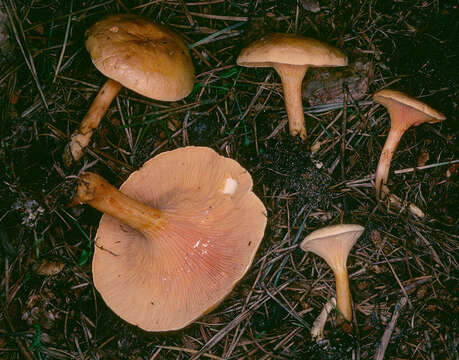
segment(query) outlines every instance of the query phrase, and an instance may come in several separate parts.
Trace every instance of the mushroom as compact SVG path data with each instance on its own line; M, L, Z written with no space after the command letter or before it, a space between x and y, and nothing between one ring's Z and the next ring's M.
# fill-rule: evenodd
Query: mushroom
M374 94L374 100L387 108L390 118L391 124L389 133L385 143L377 166L375 183L376 195L378 200L384 197L388 190L382 185L386 185L389 175L390 164L394 153L405 131L412 126L417 126L425 122L434 123L442 121L446 119L444 115L424 103L401 92L395 90L385 89Z
M186 147L163 153L147 161L141 169L131 174L118 190L101 177L93 173L86 172L81 176L75 200L79 203L85 203L105 213L102 217L95 238L95 249L93 261L93 271L94 285L108 306L117 314L126 321L148 331L169 331L183 328L204 314L214 309L227 295L248 270L263 237L267 219L265 206L252 191L252 179L249 173L234 160L221 156L211 149L204 147Z
M356 224L343 224L339 225L334 225L322 228L315 231L308 235L300 244L300 248L304 251L310 251L323 258L331 268L334 273L336 284L336 303L339 311L347 322L352 322L352 315L351 296L347 268L346 264L349 253L352 248L364 231L364 227Z
M86 47L96 68L109 78L99 92L77 130L72 134L70 143L63 158L68 166L74 160L79 160L89 142L94 131L98 126L108 107L123 86L128 88L144 96L161 101L177 101L189 95L192 90L194 82L194 68L187 47L181 37L165 27L157 24L152 23L137 15L124 14L109 16L94 24L87 32Z
M284 100L289 122L289 131L292 136L299 135L303 141L307 138L302 101L302 82L308 68L311 67L329 67L346 66L348 62L347 57L339 50L325 43L318 40L293 34L273 33L258 40L242 50L237 60L238 65L246 67L274 67L281 79L284 93Z

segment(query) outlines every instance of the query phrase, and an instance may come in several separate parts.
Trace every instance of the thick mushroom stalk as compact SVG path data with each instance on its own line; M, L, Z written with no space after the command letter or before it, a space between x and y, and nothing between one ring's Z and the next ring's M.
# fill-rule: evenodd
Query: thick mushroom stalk
M350 290L348 274L346 265L335 268L331 267L334 273L336 286L336 296L337 308L341 314L348 322L352 322L352 315L351 294Z
M275 64L274 67L281 79L283 88L285 105L288 118L290 135L294 136L299 135L302 140L307 139L307 133L305 125L305 120L302 101L302 82L308 68L308 66L304 65Z
M72 134L70 143L69 143L64 156L65 156L64 160L66 165L70 165L73 160L78 161L83 156L84 150L88 145L95 129L97 129L101 120L105 114L108 108L123 86L118 82L109 78L102 87L90 107L87 113L80 124L79 128Z
M95 208L100 211L113 217L128 225L146 235L152 235L161 228L164 222L161 211L139 202L125 195L100 176L94 173L88 172L84 172L80 177L74 202L79 203L85 203Z
M386 107L389 113L391 124L390 130L382 151L378 164L376 172L375 186L377 199L379 200L383 198L387 195L386 186L389 176L390 165L394 154L403 135L411 126L417 126L425 122L434 123L445 120L445 116L427 105L398 91L385 89L378 92L374 95L374 100Z
M348 322L352 322L352 309L351 296L347 268L347 260L350 250L362 234L364 230L363 226L352 224L343 224L326 227L315 231L306 237L300 245L302 250L312 252L324 259L330 267L334 273L336 285L336 304L340 314L339 319L344 319Z

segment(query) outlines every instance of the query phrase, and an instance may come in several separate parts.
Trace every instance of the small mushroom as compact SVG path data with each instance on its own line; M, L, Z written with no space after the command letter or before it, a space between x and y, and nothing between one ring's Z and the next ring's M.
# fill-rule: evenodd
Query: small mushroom
M265 206L252 191L252 179L249 173L235 161L219 155L208 147L186 147L163 153L147 161L141 169L131 174L118 190L101 177L93 173L85 173L81 176L76 197L77 202L87 204L105 213L102 217L95 238L95 249L93 261L93 271L94 285L108 306L123 319L147 331L169 331L183 328L204 314L214 309L222 301L249 269L263 237L267 219Z
M325 43L318 40L293 34L274 33L261 38L242 50L237 60L238 65L246 67L274 67L281 79L283 87L285 105L288 117L290 134L293 136L299 135L303 141L307 138L302 100L302 81L309 67L327 67L346 66L348 62L347 57L339 50Z
M374 100L387 108L390 118L391 124L389 133L385 143L377 166L375 184L377 200L383 198L387 193L383 185L386 185L389 176L390 164L394 153L405 131L412 126L417 126L425 122L430 123L434 123L442 121L446 119L444 115L424 103L401 92L395 90L385 89L374 94Z
M347 268L347 259L350 251L364 231L364 227L356 224L342 224L340 225L334 225L322 228L315 231L308 235L302 242L300 246L303 251L310 251L323 258L331 268L334 273L336 284L336 306L346 321L351 322L352 316L351 296Z
M91 137L111 103L123 86L152 99L163 101L177 101L189 95L192 90L194 82L194 68L187 47L181 37L165 27L148 21L140 16L127 14L109 16L94 24L87 32L86 47L96 68L109 78L99 92L77 130L72 134L71 141L64 156L65 163L69 165L74 160L79 160L83 154L85 147L89 144Z

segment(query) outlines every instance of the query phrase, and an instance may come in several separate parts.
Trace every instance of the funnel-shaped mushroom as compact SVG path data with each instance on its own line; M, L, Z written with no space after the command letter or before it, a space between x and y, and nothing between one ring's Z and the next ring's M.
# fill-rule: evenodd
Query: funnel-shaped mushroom
M384 186L387 182L389 176L390 164L401 138L407 129L413 126L417 126L425 122L434 123L445 120L445 116L424 103L401 92L388 89L384 89L374 94L374 100L386 107L389 113L391 122L390 130L384 146L377 166L375 184L377 198L380 199L385 196Z
M300 245L301 249L305 251L310 251L323 258L331 268L335 275L336 287L336 303L338 309L346 320L350 322L352 318L351 293L350 292L347 268L347 259L350 251L364 231L362 226L354 224L343 224L330 226L314 231L305 238Z
M176 101L185 97L192 91L194 80L194 68L187 47L184 42L179 36L163 26L152 23L139 16L126 14L109 16L94 24L87 32L86 47L96 68L109 78L96 97L78 129L72 135L71 141L65 155L65 161L68 165L74 160L80 159L83 154L84 149L89 143L93 132L98 126L107 109L120 90L124 86L140 94L153 99L163 101Z
M290 134L293 136L299 135L304 141L307 137L302 101L302 82L308 68L311 67L326 67L347 66L347 57L337 49L329 45L318 40L291 34L274 33L261 38L242 50L237 60L237 65L248 67L274 67L281 79L283 87L285 106L288 117Z
M252 180L250 174L235 161L221 156L211 149L203 147L185 147L161 154L147 161L141 169L131 174L121 187L119 191L98 175L86 172L81 178L76 198L78 202L86 203L105 213L102 217L95 239L95 251L93 261L94 285L110 308L126 321L148 331L168 331L182 328L217 306L244 275L250 266L263 237L267 219L264 205L252 191Z

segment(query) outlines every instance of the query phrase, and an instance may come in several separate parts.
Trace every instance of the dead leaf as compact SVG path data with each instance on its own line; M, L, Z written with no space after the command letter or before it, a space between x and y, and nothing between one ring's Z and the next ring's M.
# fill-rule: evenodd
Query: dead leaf
M308 11L315 13L319 12L321 9L319 2L314 0L300 0L300 2L303 8Z
M35 271L37 274L45 276L52 276L57 274L61 272L65 266L65 263L61 262L49 262L45 259L37 268Z
M382 243L382 241L380 233L378 230L372 230L370 234L370 237L373 242L378 249L379 249Z
M446 177L449 178L454 174L455 174L458 168L459 168L459 164L455 163L457 164L453 164L447 169L446 173Z
M417 159L417 165L418 167L426 165L426 164L430 157L428 152L424 149L424 151L423 149Z
M319 151L320 147L321 147L321 143L320 141L316 141L311 147L311 149L310 149L312 154L313 154Z

